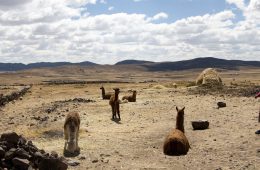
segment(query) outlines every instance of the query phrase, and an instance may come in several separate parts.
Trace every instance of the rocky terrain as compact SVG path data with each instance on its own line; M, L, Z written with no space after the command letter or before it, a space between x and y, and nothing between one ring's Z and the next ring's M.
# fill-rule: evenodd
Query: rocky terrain
M49 169L55 169L66 170L68 167L67 163L65 159L61 157L60 156L59 158L57 153L53 151L51 154L47 153L43 150L39 150L32 142L33 141L28 141L23 137L18 135L14 132L10 132L12 133L5 133L1 135L0 142L0 156L1 160L0 165L0 169L15 169L19 170L36 169L44 170Z
M10 102L0 108L0 134L11 131L23 136L28 141L32 141L34 146L47 153L56 153L61 156L63 155L64 140L63 133L63 125L65 117L68 112L75 111L79 112L81 120L79 144L81 151L78 156L67 158L68 169L174 169L227 169L248 169L257 170L260 166L260 136L255 134L255 131L260 129L258 121L259 99L254 99L254 93L259 90L260 80L259 70L250 69L242 71L224 71L220 73L225 85L221 88L207 87L194 87L194 82L198 73L191 71L164 73L157 73L137 72L131 79L123 77L126 72L110 71L104 73L96 71L96 78L87 75L87 71L83 70L82 75L74 75L58 74L57 70L44 72L44 77L39 71L12 73L12 78L5 73L0 76L2 87L8 87L15 84L34 84L21 99ZM187 155L176 157L165 156L162 151L163 141L168 132L175 127L176 113L175 106L185 107L185 133L190 143L191 148ZM112 91L113 86L121 89L119 97L130 94L129 90L137 90L137 101L132 103L124 103L120 105L121 111L121 122L111 120L112 115L108 100L102 100L100 86L105 86L106 91ZM209 129L203 130L193 130L190 121L204 119L209 120ZM87 81L97 81L94 83L67 83L49 84L44 80L65 79ZM116 82L107 83L98 81L115 78L112 73L118 77ZM219 108L217 102L225 102L227 107ZM119 83L127 80L132 80L127 83Z

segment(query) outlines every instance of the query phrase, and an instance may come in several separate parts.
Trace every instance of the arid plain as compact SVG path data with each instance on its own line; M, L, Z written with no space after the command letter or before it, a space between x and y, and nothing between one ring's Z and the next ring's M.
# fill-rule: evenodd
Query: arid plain
M39 69L0 74L0 92L6 94L16 90L22 85L32 84L32 88L19 100L11 102L0 108L0 132L14 131L33 141L35 145L48 151L55 151L62 155L64 146L63 127L64 120L67 113L73 111L79 112L81 120L79 143L81 150L80 155L68 159L80 162L78 166L70 166L69 169L202 169L216 169L220 170L229 169L248 169L257 170L260 166L260 136L255 134L255 131L260 129L260 124L258 123L259 99L254 98L254 90L260 87L260 68L240 68L240 70L220 70L220 75L228 89L219 91L214 89L201 90L193 86L196 78L203 69L171 72L148 72L140 68L114 67L104 66L100 68L71 67L67 66L53 69ZM185 107L185 133L190 143L191 147L187 155L176 157L165 156L162 151L163 141L168 132L175 127L176 115L175 106ZM124 103L120 105L122 121L116 122L111 120L112 115L108 100L102 100L100 88L102 84L107 91L112 92L113 86L121 89L119 97L130 94L130 90L137 90L137 101L132 103ZM191 120L207 119L210 123L208 130L194 131L191 125ZM227 103L227 107L218 109L216 104L219 100Z

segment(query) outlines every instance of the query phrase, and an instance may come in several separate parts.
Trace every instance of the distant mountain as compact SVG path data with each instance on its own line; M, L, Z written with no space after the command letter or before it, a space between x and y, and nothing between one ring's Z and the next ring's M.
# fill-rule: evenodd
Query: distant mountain
M93 66L98 65L98 64L86 61L86 62L75 63L65 62L52 62L54 63L48 62L43 62L27 64L17 63L0 63L0 71L15 71L29 69L39 68L50 67L50 68L55 67L72 65L81 66Z
M153 63L155 62L140 60L125 60L118 62L114 65L135 65L133 64L137 65L148 64Z
M211 57L207 57L205 58L199 58L188 60L173 62L155 62L139 60L127 60L121 61L109 67L126 67L130 69L133 69L142 68L148 71L174 71L192 69L201 69L210 67L217 68L233 70L240 69L238 68L242 66L251 67L260 67L260 61L248 61L234 60L230 60L220 59ZM45 62L28 64L16 63L0 63L0 71L16 71L28 69L43 68L47 67L52 68L62 66L95 66L106 67L106 66L86 61L86 62L77 63L63 62L53 62L55 63Z
M199 58L188 60L173 62L165 62L157 63L146 65L144 66L150 71L170 71L185 70L190 69L207 68L211 67L216 68L227 69L232 70L236 70L240 68L237 68L242 66L253 67L260 67L260 61L248 61L234 60L230 60L220 59L211 57L207 57L205 58Z

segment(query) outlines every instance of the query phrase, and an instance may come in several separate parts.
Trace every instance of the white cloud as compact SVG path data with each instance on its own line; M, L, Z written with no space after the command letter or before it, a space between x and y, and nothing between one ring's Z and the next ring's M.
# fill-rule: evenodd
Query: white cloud
M160 13L159 13L153 16L153 17L150 19L154 21L162 19L167 19L168 17L168 15L166 13L162 12Z
M100 3L105 4L107 4L107 1L105 0L100 0Z
M114 8L115 7L111 6L107 9L110 11L114 10Z
M81 15L82 10L81 6L87 3L95 3L99 1L48 0L42 1L24 1L21 3L13 0L12 3L18 4L10 7L0 8L0 37L1 41L0 52L0 56L1 62L20 62L57 61L70 61L74 62L83 61L93 61L99 63L113 63L119 60L127 59L131 58L157 61L190 59L195 57L210 56L237 59L259 60L260 52L259 0L251 0L249 4L244 6L242 10L245 20L235 23L233 21L235 14L231 11L223 11L218 13L184 18L171 23L160 23L154 22L163 19L167 19L168 15L162 12L151 17L144 14L136 14L118 13L109 15L105 14L93 16L89 15Z
M227 3L236 5L239 9L244 9L245 8L245 4L244 0L226 0Z
M226 0L227 2L231 4L235 4L243 13L243 14L248 22L248 20L250 20L258 23L259 25L260 19L260 1L258 0L250 0L248 5L245 4L245 0Z

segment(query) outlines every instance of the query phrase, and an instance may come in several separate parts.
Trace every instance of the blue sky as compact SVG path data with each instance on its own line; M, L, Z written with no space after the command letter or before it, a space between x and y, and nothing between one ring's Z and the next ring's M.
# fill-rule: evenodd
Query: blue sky
M214 57L226 59L249 60L260 60L260 0L8 0L0 0L0 58L1 62L18 62L27 63L47 61L52 62L66 61L73 62L91 61L102 64L112 64L122 60L133 59L156 61L174 61L191 59L199 57Z
M168 18L159 22L164 22L171 23L183 18L186 18L192 16L198 16L207 14L211 14L226 10L233 10L236 15L234 21L239 21L243 19L243 16L241 11L237 9L235 5L227 3L225 0L143 0L136 2L132 0L106 0L105 3L99 3L91 5L85 5L87 11L92 15L106 14L121 13L130 13L128 14L134 13L145 14L149 16L153 16L158 13L163 12L168 14ZM113 10L108 10L109 7L113 7Z

